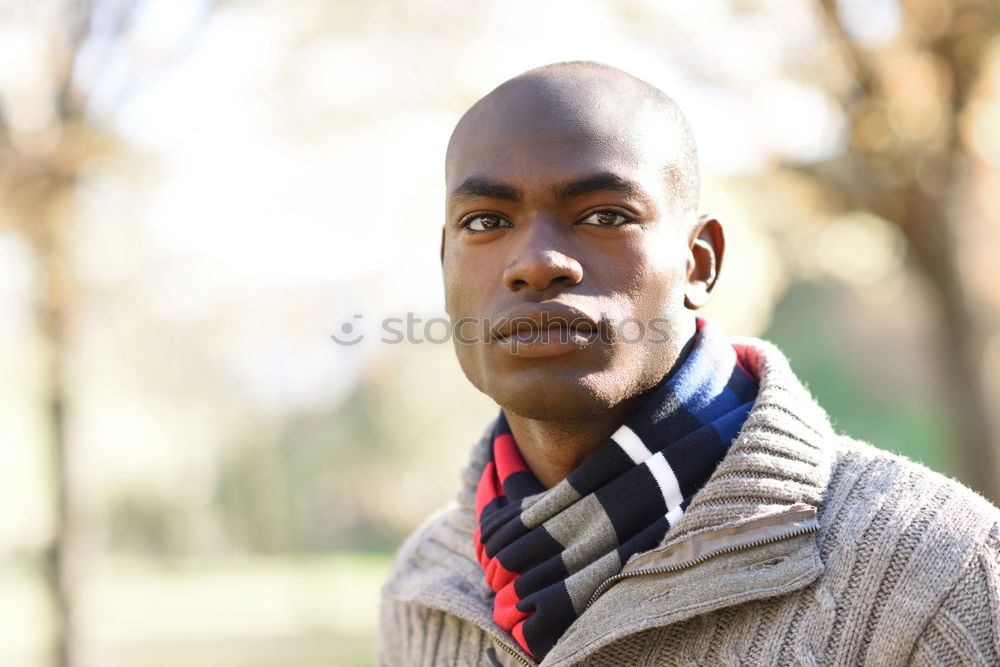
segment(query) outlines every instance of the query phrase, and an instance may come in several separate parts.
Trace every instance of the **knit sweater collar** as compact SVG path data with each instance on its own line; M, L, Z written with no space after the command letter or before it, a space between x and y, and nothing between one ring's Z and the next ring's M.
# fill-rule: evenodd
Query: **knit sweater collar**
M707 529L737 522L779 506L800 503L818 505L829 480L832 463L831 453L823 442L834 434L829 419L792 372L783 354L771 344L755 339L731 338L748 370L760 380L757 398L743 427L727 454L704 487L696 494L683 517L667 536L662 547ZM474 514L476 486L489 457L490 433L486 432L474 448L470 462L463 473L463 485L456 500L463 513Z

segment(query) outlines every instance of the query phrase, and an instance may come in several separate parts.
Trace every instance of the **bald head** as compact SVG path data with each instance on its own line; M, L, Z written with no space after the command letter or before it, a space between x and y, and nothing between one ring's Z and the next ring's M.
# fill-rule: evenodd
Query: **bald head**
M658 172L671 210L667 212L693 225L697 219L699 181L696 149L688 123L675 103L659 89L621 70L595 62L566 62L535 68L503 83L472 106L459 121L449 142L446 164L448 182L456 171L469 172L477 155L498 150L516 150L518 145L529 146L553 144L572 139L589 141L596 148L615 146L623 160L643 161Z
M587 337L604 330L610 335L553 342L507 333L456 343L456 353L469 380L512 414L529 419L589 423L656 385L675 364L696 326L691 311L705 304L721 263L725 240L717 220L697 221L697 166L692 136L680 111L661 91L619 70L592 63L565 63L532 70L499 86L472 107L459 121L449 145L446 173L448 191L441 248L447 312L455 324L509 321L525 315L546 332L540 312L570 312L592 322ZM640 330L664 333L626 342L624 323L639 323Z

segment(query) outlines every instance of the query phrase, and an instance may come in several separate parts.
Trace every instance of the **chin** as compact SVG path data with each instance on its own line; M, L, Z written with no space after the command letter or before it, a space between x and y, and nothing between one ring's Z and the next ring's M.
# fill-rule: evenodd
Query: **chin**
M504 409L524 418L543 421L568 422L592 419L602 414L633 395L634 391L622 391L627 384L591 376L572 379L564 377L512 383L502 382L483 388L484 392Z
M611 349L596 357L556 357L546 360L512 363L504 357L500 363L484 363L483 355L459 354L459 362L467 378L479 391L488 396L505 410L524 418L544 421L569 422L593 419L654 386L671 366L663 348L637 350L631 354L610 354Z
M494 400L505 410L526 419L553 422L572 422L595 418L610 408L611 404L591 396L574 397L557 395L572 393L568 392L547 393L537 396L535 392L518 392L511 396L493 396Z

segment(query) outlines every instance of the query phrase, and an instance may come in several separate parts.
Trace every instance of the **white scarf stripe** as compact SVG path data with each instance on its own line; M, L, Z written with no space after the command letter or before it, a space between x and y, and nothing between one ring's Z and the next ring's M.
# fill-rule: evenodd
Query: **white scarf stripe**
M665 516L672 528L683 514L683 510L681 506L677 506L667 512Z
M664 457L661 451L646 461L646 465L652 473L659 487L668 510L666 516L672 526L682 513L681 505L683 498L676 475Z
M611 437L626 454L637 464L645 463L656 481L667 508L666 518L672 527L683 513L681 506L683 498L676 475L660 451L654 455L642 441L636 433L623 424Z
M651 456L652 452L647 448L639 437L626 425L622 425L611 437L627 455L631 458L634 463L639 464L644 462Z

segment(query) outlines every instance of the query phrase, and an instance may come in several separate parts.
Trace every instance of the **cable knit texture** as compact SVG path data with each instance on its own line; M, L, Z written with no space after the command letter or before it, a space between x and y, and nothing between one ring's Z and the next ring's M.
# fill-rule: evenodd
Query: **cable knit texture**
M962 485L908 461L834 433L826 416L791 372L783 355L768 342L738 338L732 342L753 349L760 386L756 402L726 457L655 552L785 506L803 502L818 507L816 533L713 557L678 572L651 573L615 583L574 622L541 665L1000 665L1000 511ZM458 500L429 519L401 548L382 595L380 661L383 665L529 665L534 663L492 619L492 598L472 549L475 487L488 457L489 434L484 433L464 474Z

